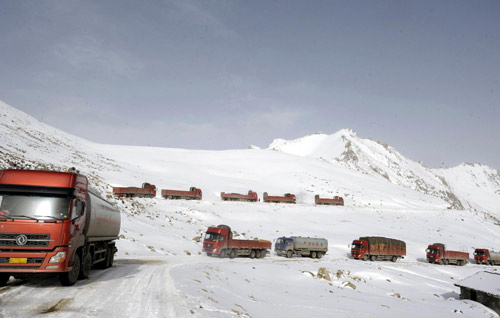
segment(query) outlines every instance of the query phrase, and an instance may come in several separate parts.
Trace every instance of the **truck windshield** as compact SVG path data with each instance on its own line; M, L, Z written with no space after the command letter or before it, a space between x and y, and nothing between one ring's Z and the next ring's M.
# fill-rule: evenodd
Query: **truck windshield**
M207 232L205 235L205 240L212 241L217 241L219 237L219 234L217 233Z
M478 256L484 256L485 254L485 252L483 251L476 251L474 254Z
M352 249L360 249L361 247L361 245L359 244L352 244Z
M3 194L0 193L0 218L39 219L54 219L63 220L68 218L70 213L70 197L35 196L31 195Z
M436 249L427 249L427 253L439 255L437 254L440 254L440 250Z

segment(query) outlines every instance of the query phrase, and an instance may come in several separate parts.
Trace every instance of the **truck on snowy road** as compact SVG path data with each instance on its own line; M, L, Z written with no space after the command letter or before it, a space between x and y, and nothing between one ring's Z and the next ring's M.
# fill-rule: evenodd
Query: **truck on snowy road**
M137 187L113 187L113 195L116 197L141 197L154 198L156 195L156 186L146 182L144 183L143 183L141 188Z
M491 251L488 249L483 249L477 248L479 249L475 249L474 255L474 259L477 264L498 265L500 265L500 253L498 252Z
M269 196L267 192L264 192L263 195L263 202L274 203L290 203L295 204L296 202L296 197L294 194L288 193L287 193L282 196Z
M332 198L320 198L320 196L319 195L315 195L315 204L318 205L339 205L343 206L344 205L344 201L342 197L336 196L335 196Z
M426 250L426 258L429 263L435 263L444 265L453 264L457 265L462 266L468 263L469 257L469 253L465 252L457 251L447 250L445 244L439 243L433 243L428 246Z
M180 190L162 189L161 192L161 196L166 199L176 199L195 200L201 200L202 198L202 190L198 188L194 187L189 187L191 188L187 191Z
M316 238L296 236L290 237L281 237L276 240L275 247L275 251L279 256L283 255L290 259L293 255L297 255L320 259L328 250L328 241L323 238Z
M398 258L404 258L406 255L406 243L403 241L395 239L383 237L360 237L359 239L352 242L351 251L351 256L356 259L361 259L365 261L369 259L372 261L379 259L386 260L391 260L392 262L396 262Z
M230 193L221 192L221 199L225 201L243 201L254 202L258 201L258 197L256 192L254 192L250 190L249 189L248 194Z

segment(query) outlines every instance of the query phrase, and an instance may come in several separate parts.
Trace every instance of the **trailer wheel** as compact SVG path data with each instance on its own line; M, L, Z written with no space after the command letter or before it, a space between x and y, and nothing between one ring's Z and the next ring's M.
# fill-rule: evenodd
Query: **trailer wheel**
M232 249L230 253L230 258L232 258L232 259L236 257L237 255L237 251L236 249Z
M10 277L10 273L0 273L0 287L5 286L7 282L8 282Z
M92 267L92 258L90 254L91 253L87 253L82 264L79 277L80 279L84 279L88 278Z
M291 258L293 256L293 252L290 250L288 250L286 254L287 259L288 258Z
M368 255L365 254L362 259L363 261L367 261L368 259Z
M256 254L255 250L251 250L250 254L250 258L253 258L251 259L255 258Z
M65 272L60 274L60 281L63 286L69 286L74 285L78 278L80 271L81 264L80 263L80 258L78 254L75 254L74 258L73 259L72 268L69 272Z
M375 256L377 255L371 255L370 258L371 261L375 261L377 257Z
M393 255L391 259L392 262L396 262L397 260L397 256Z
M255 255L256 258L261 258L261 251L260 250L256 250Z
M317 259L317 253L313 251L312 253L311 251L311 258L315 259L316 257Z
M221 258L225 258L226 256L226 250L224 249L222 250L221 251L219 257Z
M323 254L322 252L318 252L317 254L317 258L320 259L322 258Z

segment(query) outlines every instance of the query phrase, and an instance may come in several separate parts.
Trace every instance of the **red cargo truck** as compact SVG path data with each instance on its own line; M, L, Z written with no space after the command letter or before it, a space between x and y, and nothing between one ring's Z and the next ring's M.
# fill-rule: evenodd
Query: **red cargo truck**
M119 197L143 197L154 198L156 195L156 186L149 183L143 183L141 188L135 187L113 187L113 192L114 196Z
M454 264L462 266L468 263L469 257L469 253L465 252L447 250L445 244L439 243L435 243L428 246L426 250L426 258L429 263L436 263L444 265Z
M344 205L344 201L342 197L336 196L333 197L333 199L327 198L320 198L319 195L315 195L315 204L318 205L339 205L343 206Z
M207 253L208 256L215 255L223 258L228 256L233 259L237 256L248 256L251 258L264 258L269 250L271 249L271 242L266 240L234 240L232 232L230 227L226 225L219 225L216 227L211 225L206 231L203 243L203 252Z
M166 199L176 199L197 200L201 200L202 198L202 190L195 187L190 187L189 191L175 190L166 189L162 189L161 194L162 197Z
M359 240L354 240L352 243L351 252L351 256L356 259L362 259L365 261L369 259L373 261L378 259L389 260L396 262L398 258L404 258L406 255L406 243L400 240L383 237L360 237Z
M115 243L120 231L120 211L110 203L99 196L96 191L89 187L87 178L81 174L49 171L3 170L0 174L0 286L5 285L11 276L19 278L37 274L58 274L62 285L72 285L80 278L87 278L93 265L103 269L112 266L116 250Z
M275 203L290 203L295 204L296 202L296 197L294 194L288 193L284 194L284 196L269 196L267 192L264 192L263 195L263 200L264 202Z
M221 192L221 196L222 200L227 201L227 200L232 201L245 201L254 202L258 201L258 197L256 192L254 192L251 190L249 190L247 195L243 194L233 193L229 193Z
M474 259L477 264L498 265L500 265L500 253L498 252L491 251L488 249L475 249L474 255Z

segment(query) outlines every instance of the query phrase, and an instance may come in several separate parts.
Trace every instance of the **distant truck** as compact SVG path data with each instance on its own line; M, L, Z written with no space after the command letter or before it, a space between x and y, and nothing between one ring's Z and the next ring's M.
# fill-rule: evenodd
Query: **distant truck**
M307 237L294 236L290 237L281 237L276 240L275 247L275 251L279 256L283 255L290 259L294 255L299 255L305 257L317 258L320 259L328 250L328 241L323 238L313 238Z
M166 199L177 199L196 200L201 200L202 198L202 190L198 188L194 187L190 187L189 191L176 190L164 189L161 190L161 196Z
M248 256L251 258L264 258L269 250L271 250L271 242L266 240L237 240L233 239L233 235L230 227L226 225L219 225L216 227L211 225L206 231L203 243L203 252L207 253L208 256L214 255L223 258L229 256L230 258L234 258L238 256Z
M243 194L233 193L229 193L221 192L221 199L225 201L243 201L254 202L258 201L258 197L256 192L254 192L251 190L249 190L247 195Z
M109 202L100 197L98 193L89 186L87 178L82 174L50 171L24 170L2 170L0 176L0 286L4 286L11 276L21 278L39 274L58 274L62 285L71 286L79 279L87 278L93 266L103 269L112 266L116 249L115 242L118 238L121 220L119 210Z
M290 203L295 204L296 202L296 197L294 194L288 193L287 193L282 196L269 196L267 192L264 192L263 195L263 202L276 203Z
M406 243L403 241L395 239L383 237L360 237L359 239L352 242L351 251L351 256L356 259L361 259L365 261L369 259L372 261L379 259L386 260L391 260L392 262L396 262L398 258L404 258L406 255Z
M498 265L500 265L500 253L498 252L491 251L488 249L475 249L474 255L474 259L477 264Z
M468 263L469 257L469 253L465 252L447 250L445 244L439 243L430 244L426 250L426 258L429 263L435 263L444 265L453 264L457 265L462 266Z
M143 183L141 188L135 187L113 187L113 195L116 197L141 197L154 198L156 195L156 186L146 182L147 183Z
M332 199L328 198L320 198L319 195L315 195L315 204L318 205L339 205L343 206L344 205L344 201L342 197L336 196L335 195Z

